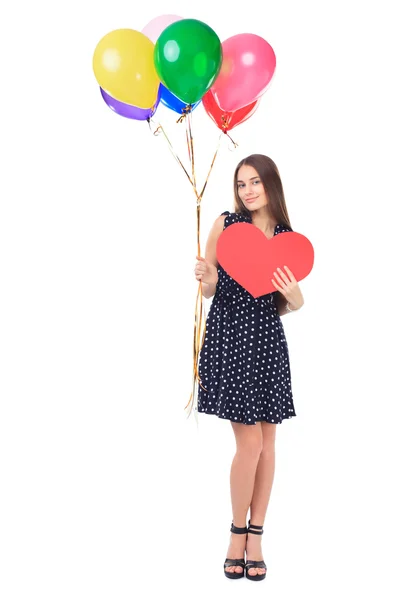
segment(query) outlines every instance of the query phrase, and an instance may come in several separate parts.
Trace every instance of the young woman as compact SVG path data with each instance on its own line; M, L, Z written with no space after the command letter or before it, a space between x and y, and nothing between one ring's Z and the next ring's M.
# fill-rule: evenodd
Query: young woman
M203 388L199 386L198 411L230 420L236 438L236 453L233 459L230 475L230 483L233 519L231 527L231 537L224 569L225 575L230 578L246 577L253 580L265 579L266 568L261 549L261 535L274 477L275 457L274 453L276 426L284 420L296 416L293 403L288 348L281 320L282 315L300 309L304 302L300 288L288 265L277 265L272 281L276 291L257 298L253 297L218 264L216 256L216 244L219 236L225 228L235 223L248 222L260 229L268 239L283 232L292 231L287 210L280 176L276 165L268 156L254 154L240 161L234 173L234 213L226 211L215 220L207 240L205 258L196 256L195 275L197 280L201 280L203 296L207 298L214 296L206 319L206 334L199 358L199 375ZM246 528L246 521L250 507L250 520Z

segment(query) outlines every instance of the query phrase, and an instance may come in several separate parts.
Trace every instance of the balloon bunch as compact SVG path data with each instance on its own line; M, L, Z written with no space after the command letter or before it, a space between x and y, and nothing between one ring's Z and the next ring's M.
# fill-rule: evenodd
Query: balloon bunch
M185 19L176 15L162 15L153 19L140 31L129 29L115 30L105 35L96 46L93 58L93 70L101 89L102 96L107 105L116 113L135 120L147 120L154 115L160 102L181 115L185 109L193 111L201 101L206 112L221 130L226 132L248 119L255 111L273 76L276 65L275 53L269 43L260 36L249 33L236 34L221 43L215 31L204 22L194 19Z
M93 57L93 69L104 101L111 110L126 118L150 123L160 103L180 115L178 122L185 120L187 142L192 171L191 176L175 152L162 126L158 125L153 134L163 133L174 156L184 170L197 197L197 252L200 256L200 204L218 149L215 153L204 185L200 193L197 189L195 172L191 115L200 103L221 132L220 137L252 116L256 110L274 75L276 64L275 54L269 43L260 36L249 33L236 34L221 43L217 34L207 23L194 19L186 19L176 15L162 15L153 19L140 31L129 29L114 30L104 36L96 46ZM205 335L205 328L202 337L203 313L201 283L200 281L195 312L193 390L189 403L192 407L196 396L197 384L201 384L197 369L198 360Z

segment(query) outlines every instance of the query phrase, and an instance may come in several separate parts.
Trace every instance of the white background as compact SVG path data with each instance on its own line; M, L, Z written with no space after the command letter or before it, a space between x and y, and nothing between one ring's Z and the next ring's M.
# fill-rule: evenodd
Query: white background
M394 17L395 3L291 1L220 3L92 1L17 3L1 8L1 119L0 320L1 597L5 600L56 599L204 598L218 595L316 599L399 598L396 553L398 549L398 365L398 245L399 161L398 24ZM306 304L299 312L282 318L289 346L296 417L278 426L275 479L262 542L268 573L264 582L230 581L223 574L231 521L229 472L236 445L229 421L201 413L198 423L183 410L191 393L193 321L197 286L193 271L197 252L195 195L162 137L153 137L146 123L127 120L113 113L103 102L92 69L92 55L100 38L117 27L141 30L152 18L167 13L203 20L214 29L222 41L238 33L256 33L272 44L278 60L274 79L252 119L230 132L239 147L232 152L225 137L202 202L201 249L217 215L233 208L232 177L237 161L251 153L265 153L279 165L292 227L313 241L316 265L301 285ZM197 176L203 181L218 140L218 130L200 105L193 114ZM176 115L161 105L154 119L164 125L180 157L187 162L183 125L176 125Z

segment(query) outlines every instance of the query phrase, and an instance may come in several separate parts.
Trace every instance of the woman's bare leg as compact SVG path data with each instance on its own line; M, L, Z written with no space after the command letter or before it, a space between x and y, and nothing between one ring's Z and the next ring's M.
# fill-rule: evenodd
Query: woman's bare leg
M263 525L271 493L275 469L275 446L276 424L261 422L263 438L263 445L256 471L254 489L250 507L250 520L253 525ZM262 536L249 533L247 538L246 553L246 557L250 560L263 560L261 546L262 540ZM253 575L265 573L265 569L261 568L249 568L249 575Z
M257 423L253 425L231 422L236 440L236 453L233 459L230 476L230 481L233 521L234 525L238 527L245 527L247 515L253 493L256 471L262 449L262 436L261 423ZM231 533L231 541L228 550L227 557L232 558L243 558L247 535ZM225 569L230 572L242 572L244 568L237 566L232 566Z

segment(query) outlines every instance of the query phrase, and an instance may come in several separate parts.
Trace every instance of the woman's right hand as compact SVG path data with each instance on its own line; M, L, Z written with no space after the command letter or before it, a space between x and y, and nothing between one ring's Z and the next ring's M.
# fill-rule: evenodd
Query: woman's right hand
M217 284L218 280L218 274L217 269L214 264L211 263L204 258L199 256L195 256L198 260L195 266L195 275L197 280L201 280L202 283L209 284Z

